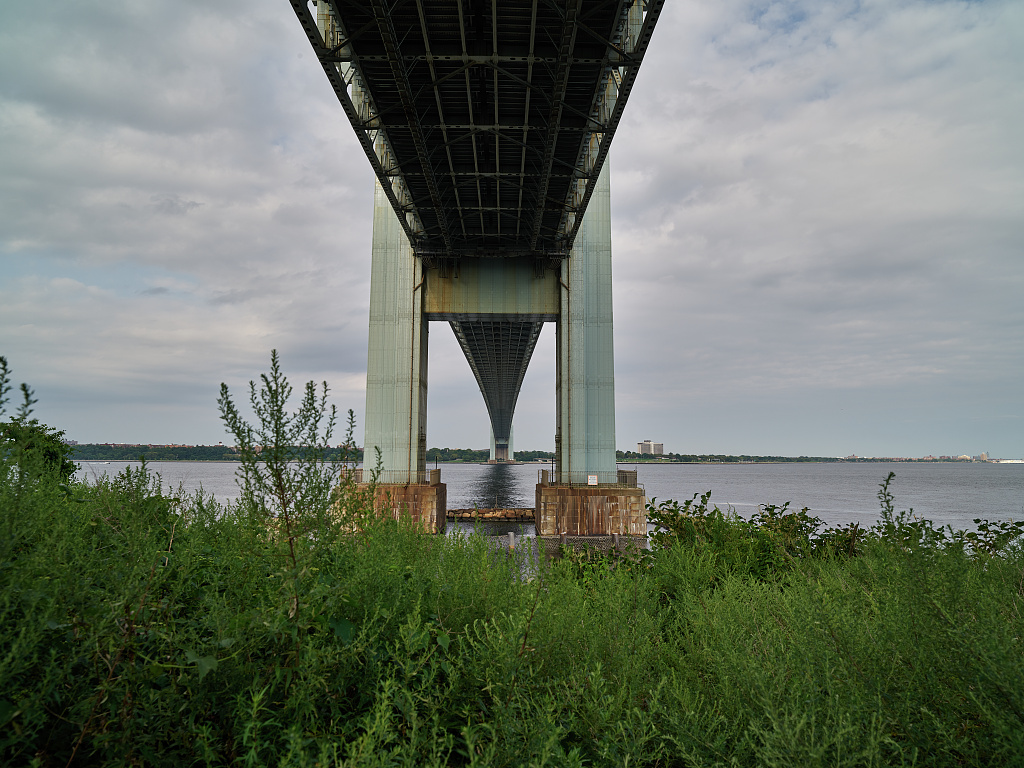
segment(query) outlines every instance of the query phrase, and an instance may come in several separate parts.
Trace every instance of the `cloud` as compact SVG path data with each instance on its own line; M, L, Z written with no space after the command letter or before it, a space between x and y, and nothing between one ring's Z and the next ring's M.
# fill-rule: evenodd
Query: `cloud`
M865 423L889 417L892 387L947 390L964 382L1001 399L1021 376L1022 268L1022 153L1017 139L1024 103L1011 82L1022 73L1020 10L1011 4L913 3L748 4L670 6L660 24L614 145L617 332L639 342L619 347L619 392L627 391L627 411L652 421L665 415L665 402L706 402L724 392L729 399L772 394L778 409L816 392L866 390L878 393L877 417L864 413ZM638 333L644 322L677 330L683 341L670 343L668 333ZM669 89L658 71L676 75ZM664 46L666 29L680 35ZM713 439L709 429L696 439Z
M270 2L246 7L187 3L56 4L34 10L4 7L0 30L0 323L5 352L21 376L36 383L54 422L70 426L81 439L219 440L214 401L219 380L247 381L265 367L271 346L318 378L334 379L348 401L362 402L362 392L351 392L353 378L365 365L365 330L372 175L367 165L346 162L356 144L321 73L295 55L309 47L289 8ZM121 411L121 404L137 401L165 414L157 419ZM191 414L185 421L171 416L177 406Z
M1024 456L1018 402L1024 371L1024 218L1024 90L1024 6L1013 2L711 0L666 5L611 151L619 446L650 436L676 451L810 454L968 452ZM0 341L19 379L36 384L45 416L80 439L215 442L223 437L213 403L221 380L237 389L266 368L270 348L278 348L292 379L328 379L340 407L362 411L373 175L290 8L277 2L88 2L0 8ZM488 438L485 411L471 374L447 327L431 327L430 445L483 446ZM553 445L554 335L546 328L519 401L515 440L522 449Z
M150 200L156 212L167 215L183 216L192 210L201 206L203 204L190 200L186 200L175 194L155 194L151 196Z

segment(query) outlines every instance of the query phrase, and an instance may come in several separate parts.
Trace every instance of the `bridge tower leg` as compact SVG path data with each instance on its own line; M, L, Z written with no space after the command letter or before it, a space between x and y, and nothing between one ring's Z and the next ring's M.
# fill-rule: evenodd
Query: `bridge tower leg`
M600 482L616 482L614 387L614 366L611 255L610 189L607 163L603 169L570 255L561 265L560 317L557 324L556 421L556 460L559 482L586 483L589 475L597 474Z
M560 305L556 345L556 467L553 474L537 486L536 514L537 534L548 537L566 533L573 536L647 535L643 492L630 477L620 478L616 465L614 391L614 363L611 262L611 231L609 165L605 163L570 254L561 265Z
M422 301L423 268L381 186L376 182L374 202L364 453L364 479L375 466L379 448L382 469L377 497L395 513L405 508L415 520L431 530L443 531L446 524L445 488L437 477L426 472L426 449L428 324L424 319Z

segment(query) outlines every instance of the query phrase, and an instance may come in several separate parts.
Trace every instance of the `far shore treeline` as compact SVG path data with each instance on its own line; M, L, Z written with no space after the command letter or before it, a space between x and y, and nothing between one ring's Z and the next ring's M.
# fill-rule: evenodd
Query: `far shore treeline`
M223 445L212 446L105 444L72 444L70 457L77 461L135 461L141 459L148 461L239 461L239 454L234 447ZM772 456L670 453L661 455L641 454L629 451L616 451L617 462L674 463L704 464L709 463L824 463L847 462L890 462L896 459L886 458L800 456L796 457ZM489 449L447 448L430 448L426 454L426 462L459 463L476 463L489 461ZM327 450L326 461L363 461L363 451L359 447L346 449L340 447ZM515 451L515 459L519 462L550 461L554 459L554 453L547 451ZM900 459L900 461L955 461L956 459Z
M232 446L220 445L212 446L112 444L71 444L71 459L78 461L135 461L143 458L147 461L239 461L240 453ZM466 463L488 462L490 454L488 449L431 448L426 453L427 462ZM326 461L363 461L363 448L337 448L326 449ZM515 460L523 462L553 459L554 453L542 451L518 451Z

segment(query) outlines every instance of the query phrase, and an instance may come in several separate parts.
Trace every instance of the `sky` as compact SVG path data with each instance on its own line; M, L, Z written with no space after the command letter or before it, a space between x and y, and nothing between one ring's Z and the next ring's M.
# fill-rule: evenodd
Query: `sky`
M900 0L667 0L611 150L617 447L625 451L650 438L676 453L828 456L911 456L961 454L1024 457L1024 3ZM364 411L373 174L289 4L281 0L56 0L0 4L0 349L18 382L35 387L35 416L81 442L230 444L215 406L221 381L243 402L249 381L268 369L273 348L292 382L326 381L338 410ZM488 418L473 376L447 324L430 324L428 445L479 448L489 443ZM523 386L514 423L517 449L552 450L554 442L554 333L546 326Z

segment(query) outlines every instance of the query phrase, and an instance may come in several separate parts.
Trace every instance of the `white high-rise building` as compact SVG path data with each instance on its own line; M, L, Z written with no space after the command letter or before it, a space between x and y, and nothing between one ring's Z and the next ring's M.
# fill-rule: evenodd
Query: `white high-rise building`
M638 452L641 454L656 455L660 455L664 454L664 447L662 443L655 443L649 439L638 443Z

